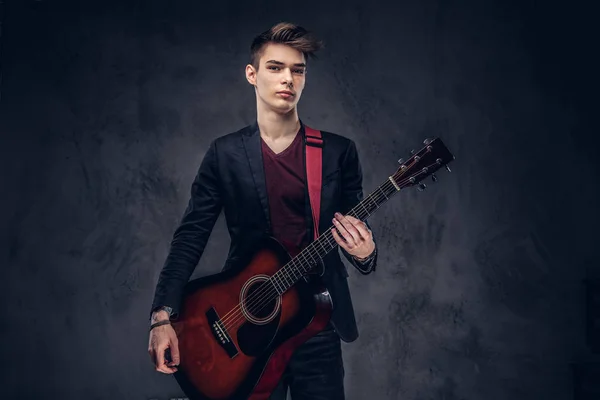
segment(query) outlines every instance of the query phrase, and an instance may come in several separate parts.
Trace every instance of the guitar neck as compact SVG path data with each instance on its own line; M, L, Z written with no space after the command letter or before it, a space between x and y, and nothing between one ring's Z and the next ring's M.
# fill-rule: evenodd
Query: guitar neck
M317 266L319 261L332 250L338 246L331 231L332 226L327 230L314 241L306 247L296 256L286 264L276 273L271 278L272 283L280 294L288 290L300 279L308 274ZM373 214L394 195L401 189L394 181L388 179L347 213L349 215L363 221L367 219Z

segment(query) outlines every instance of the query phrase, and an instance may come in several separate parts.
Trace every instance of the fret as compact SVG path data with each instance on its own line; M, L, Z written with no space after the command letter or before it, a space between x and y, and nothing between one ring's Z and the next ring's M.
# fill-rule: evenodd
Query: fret
M288 284L288 280L287 278L285 269L280 269L282 270L278 271L284 287L286 287Z
M291 280L296 281L297 281L298 278L301 277L301 272L296 269L298 268L290 268L290 272L293 279ZM296 272L298 272L299 276L296 276Z
M306 258L305 253L304 251L300 253L299 256L301 256L304 262L308 263L308 260Z
M320 237L318 241L317 239L317 241L321 246L325 252L325 254L329 252L328 251L324 246L321 240L320 241Z
M302 266L300 262L300 265L296 264L299 262L297 260L293 262L290 267L291 267L292 270L297 271L298 271L299 274L302 275L303 271L300 271L299 267Z
M278 280L277 273L275 273L272 277L271 281L272 281L273 286L275 286L278 293L280 295L284 292L283 287L283 285L280 286Z
M388 199L388 198L385 193L385 191L384 193L381 187L382 186L379 186L378 189L379 190L381 191L386 199Z
M386 201L385 196L381 196L378 192L374 197L373 195L373 202L374 200L376 205L377 204L378 209ZM376 197L377 201L375 199Z
M331 248L326 241L327 237L328 236L325 236L325 240L321 240L321 246L325 252L325 254L329 253L331 250ZM330 235L332 233L327 232L326 235Z
M368 210L363 203L365 202L362 202L360 203L359 204L367 214L367 216L370 216L371 215Z
M313 261L317 264L320 262L320 258L315 259L313 255L313 252L309 252L309 255ZM319 254L317 253L316 253L317 255Z
M283 294L283 291L280 291L279 289L273 280L268 280L270 281L272 285L275 290L275 292L279 295Z
M333 238L332 234L331 234L326 237L328 238L326 238L329 245L333 247L332 248L334 247L336 243L334 238ZM329 239L331 238L334 242L335 243L331 243Z
M371 213L370 211L369 213L369 208L372 212L373 211L377 209L377 207L372 207L372 204L370 204L370 200L374 202L370 195L363 200L363 203L367 204L365 205L367 206L363 206L367 212L367 213L370 217ZM376 203L375 204L376 206Z
M282 273L283 276L285 280L285 284L291 286L292 283L293 285L293 280L291 280L288 272L287 269L281 269Z
M281 287L282 291L284 291L288 288L286 288L286 284L284 281L282 273L280 269L275 275L277 278L278 283Z
M373 195L369 196L371 201L372 201L374 205L374 209L378 209L383 203L383 200L382 203L380 203L377 201L379 200L375 195L374 197L375 192Z
M307 272L307 271L304 264L298 260L298 264L297 266L295 262L294 265L294 266L299 272L301 267L301 273L303 273Z
M301 259L298 259L298 264L296 265L295 263L294 265L296 269L300 270L301 267L301 272L302 274L308 272L304 263L299 260Z
M286 269L285 266L278 271L277 272L278 275L282 277L285 277L287 268ZM286 279L285 279L281 281L283 285L286 289L287 291L287 287L288 283Z

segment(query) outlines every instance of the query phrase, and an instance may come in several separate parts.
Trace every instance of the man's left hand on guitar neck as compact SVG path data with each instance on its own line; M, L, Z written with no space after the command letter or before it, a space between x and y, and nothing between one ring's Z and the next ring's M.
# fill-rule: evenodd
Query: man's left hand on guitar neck
M371 231L364 222L349 215L344 216L339 213L335 213L335 218L333 218L334 228L332 228L332 234L336 242L359 262L366 260L374 253L376 247L372 235Z

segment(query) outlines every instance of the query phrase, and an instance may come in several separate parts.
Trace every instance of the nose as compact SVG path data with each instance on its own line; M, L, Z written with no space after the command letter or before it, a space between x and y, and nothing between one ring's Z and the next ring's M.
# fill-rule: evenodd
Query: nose
M293 84L291 69L287 68L283 70L282 79L282 83L285 84Z

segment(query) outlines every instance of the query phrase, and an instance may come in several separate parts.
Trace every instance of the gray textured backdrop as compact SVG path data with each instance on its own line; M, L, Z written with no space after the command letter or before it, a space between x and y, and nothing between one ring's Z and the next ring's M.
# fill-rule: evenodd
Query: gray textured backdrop
M56 1L6 1L3 39L0 162L2 182L0 233L4 313L0 320L2 368L0 397L26 399L163 399L182 394L173 378L154 372L147 353L147 318L155 284L172 235L188 199L190 185L210 140L251 123L255 115L253 91L242 74L251 37L282 19L297 22L316 32L328 44L317 62L310 63L307 86L300 107L301 117L313 126L345 135L356 141L364 169L364 190L369 193L396 168L396 161L428 136L440 135L457 157L452 174L440 173L440 181L422 194L413 190L399 195L371 220L380 245L379 270L371 276L350 276L361 336L357 341L344 347L348 399L549 400L570 399L572 382L569 363L585 358L582 279L594 266L599 218L598 164L593 161L595 141L587 74L597 68L590 62L590 13L579 9L501 1L401 1L392 6L376 1L238 2L223 0L208 6L192 1L87 2L86 6ZM219 220L195 276L220 270L230 243L223 219Z

